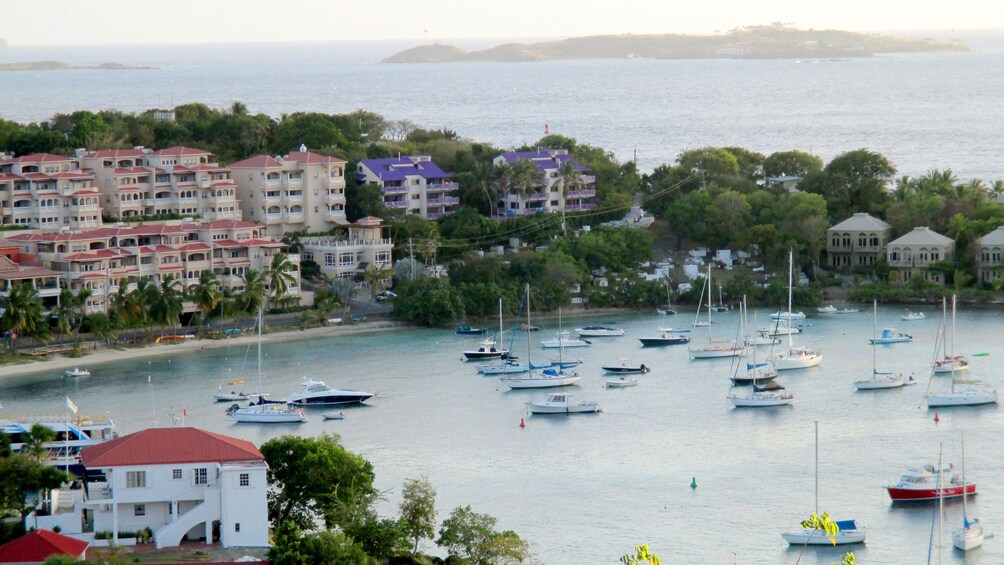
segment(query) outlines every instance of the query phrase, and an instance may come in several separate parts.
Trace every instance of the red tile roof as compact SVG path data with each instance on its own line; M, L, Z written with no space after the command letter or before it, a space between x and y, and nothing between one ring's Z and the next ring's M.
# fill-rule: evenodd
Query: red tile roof
M282 168L282 163L270 156L266 155L258 155L230 164L229 168Z
M83 156L86 158L130 158L141 157L144 155L144 151L140 149L114 150L105 149L89 153Z
M36 163L47 162L68 161L72 159L67 156L63 156L45 153L37 153L23 156L7 161L9 163Z
M148 155L157 157L166 156L195 155L211 155L210 151L180 146L176 146L152 152Z
M251 228L258 227L258 224L251 222L232 220L216 220L200 227L207 227L210 229L223 229L246 228Z
M88 546L88 542L78 540L49 530L39 529L0 546L0 563L23 563L44 562L52 555L66 555L76 558L81 556Z
M263 454L250 442L194 428L151 428L81 449L81 457L84 464L88 468L185 463L213 463L264 461Z
M284 159L284 161L294 161L298 163L310 164L321 163L332 163L345 164L346 161L335 157L325 156L314 153L309 151L305 152L295 151L297 152L290 152Z

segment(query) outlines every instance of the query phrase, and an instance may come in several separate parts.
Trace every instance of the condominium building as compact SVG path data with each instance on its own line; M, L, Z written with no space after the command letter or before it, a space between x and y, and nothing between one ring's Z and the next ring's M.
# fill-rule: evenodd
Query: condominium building
M891 225L866 213L855 213L853 216L827 229L827 253L829 267L848 269L871 266L885 253L885 249L891 238L892 232Z
M913 230L888 244L888 261L890 269L890 282L894 284L906 284L915 277L919 277L925 281L936 284L944 284L945 280L943 273L929 269L932 265L941 261L952 261L954 257L955 241L926 227L915 227Z
M39 261L61 278L65 287L77 293L82 289L89 289L91 293L86 305L87 313L106 312L112 295L118 292L121 285L129 289L142 277L159 286L169 275L180 282L179 290L185 290L198 283L202 271L209 270L215 273L222 289L237 291L243 290L243 276L250 269L265 271L270 268L273 255L288 248L284 243L265 237L263 228L253 223L233 220L222 220L214 222L198 223L192 221L105 228L71 233L17 234L7 239L19 245L22 252L36 255ZM297 297L300 291L299 254L288 254L288 260L295 269L290 273L296 280L287 288L287 296ZM194 305L188 304L185 311L194 311Z
M277 236L293 231L324 232L348 223L345 214L345 187L344 172L346 161L333 157L316 154L301 146L299 150L280 157L259 155L231 164L241 204L244 219L268 226L270 233Z
M81 229L101 227L102 223L98 192L94 185L95 175L80 169L76 161L69 157L42 153L13 158L0 153L0 224L7 226L17 225L27 228L58 228Z
M366 159L357 164L357 178L360 184L367 184L379 186L383 192L384 205L391 209L399 209L430 219L435 220L454 212L460 201L459 197L451 194L459 190L459 184L453 181L454 174L443 171L429 156L418 155L379 159Z
M236 188L228 168L220 166L211 152L187 147L173 147L156 151L139 147L127 150L77 151L76 157L81 170L94 174L95 183L101 194L101 204L105 214L117 218L170 214L194 217L207 221L241 219L236 193Z
M8 297L13 286L24 284L29 284L35 289L45 308L50 309L58 304L61 291L60 278L60 273L41 266L33 255L21 252L20 246L17 242L4 239L0 239L0 297ZM0 308L0 314L4 309Z
M982 285L991 285L995 279L1004 279L1004 227L1000 227L981 237L976 241L977 253L976 261L977 267L978 283Z
M507 152L496 156L493 160L495 166L514 165L520 161L530 161L535 166L535 176L527 186L519 186L513 183L500 184L498 191L498 214L505 216L526 215L543 212L592 210L595 206L595 176L590 174L591 170L577 162L565 149L540 149L529 152Z
M318 264L322 273L331 279L337 278L354 280L362 286L366 270L372 266L377 267L391 266L393 243L388 234L389 226L382 223L381 218L369 216L347 226L347 236L322 236L301 238L302 249L301 256L303 260L312 260ZM388 280L392 273L388 272Z

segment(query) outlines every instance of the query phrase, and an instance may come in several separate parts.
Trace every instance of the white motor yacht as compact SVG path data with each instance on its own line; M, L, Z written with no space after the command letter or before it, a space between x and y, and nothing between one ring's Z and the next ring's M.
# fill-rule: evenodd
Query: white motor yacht
M573 395L564 393L550 393L545 400L541 401L531 402L527 404L531 413L536 414L561 414L584 413L592 413L601 411L599 405L594 401L580 401L576 402L571 399Z
M361 403L375 395L371 393L349 389L334 389L320 381L305 379L301 384L301 391L293 394L285 399L286 403L299 406L318 406Z

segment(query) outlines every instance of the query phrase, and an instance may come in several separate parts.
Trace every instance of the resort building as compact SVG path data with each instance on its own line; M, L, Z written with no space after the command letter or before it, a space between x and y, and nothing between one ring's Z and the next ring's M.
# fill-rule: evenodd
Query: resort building
M359 287L365 285L365 271L371 267L378 268L387 267L387 281L393 274L391 268L393 243L389 236L389 226L384 224L379 217L367 216L347 226L347 236L326 236L304 237L300 239L302 260L311 260L318 264L322 273L331 279L347 279L355 281Z
M459 184L452 180L454 175L443 170L426 155L379 159L369 159L359 162L357 166L357 179L359 183L379 186L383 192L383 202L386 207L392 209L401 209L434 221L454 212L459 203L459 196L449 196L459 190Z
M346 161L310 152L302 145L299 150L282 157L259 155L231 164L240 199L244 219L268 226L270 234L280 237L289 232L325 232L347 223L344 173Z
M94 174L95 183L101 194L101 205L105 214L118 219L133 217L172 214L210 221L241 218L236 195L236 188L229 169L216 163L212 153L204 150L185 147L173 147L156 151L138 147L130 150L103 150L92 152L78 149L76 157L81 170Z
M499 181L497 210L500 216L528 215L543 212L592 210L595 206L595 176L589 174L590 169L580 164L563 149L540 149L529 152L507 152L496 156L492 161L496 167L507 165L512 166L521 161L530 161L534 166L534 178L525 186L518 186L518 183Z
M179 292L197 284L202 270L213 270L223 290L239 291L243 289L242 276L250 269L268 271L274 254L284 251L288 246L263 235L264 228L253 223L231 220L212 222L180 221L106 228L71 233L17 234L7 239L20 246L20 252L36 255L39 262L62 278L62 285L76 293L85 288L92 292L86 306L87 313L106 312L111 298L124 284L129 291L141 277L159 286L169 275L180 282ZM294 300L300 293L299 254L290 254L286 257L295 270L290 272L295 281L287 287L286 296ZM195 305L186 302L185 311L194 311ZM50 291L58 295L60 290L57 286Z
M853 216L827 229L827 254L829 266L842 269L867 268L872 266L884 253L892 234L891 225L866 213L855 213Z
M19 244L13 241L0 239L0 297L7 298L13 286L23 284L28 284L35 288L44 308L50 309L58 304L61 291L60 278L60 273L51 270L41 266L33 255L21 253ZM4 308L0 308L1 314Z
M66 487L51 491L48 502L27 518L26 525L50 529L58 527L62 533L83 540L93 540L95 532L110 532L115 544L129 541L119 537L120 532L152 531L152 539L158 548L178 546L182 540L217 542L223 547L268 547L267 464L261 452L250 442L190 427L148 429L81 449L81 460L90 477L104 476L104 481L89 479L85 488Z
M0 224L7 226L22 226L26 228L75 229L99 228L102 224L98 190L94 186L95 176L89 172L80 170L77 163L70 157L42 153L13 158L0 153Z
M977 255L976 260L977 266L978 284L991 286L995 279L1004 279L1004 227L999 227L980 238L976 241Z
M929 269L933 264L942 261L952 261L954 257L955 241L926 227L915 227L913 230L888 244L888 261L890 269L890 284L906 284L916 276L930 283L942 285L946 282L943 273Z

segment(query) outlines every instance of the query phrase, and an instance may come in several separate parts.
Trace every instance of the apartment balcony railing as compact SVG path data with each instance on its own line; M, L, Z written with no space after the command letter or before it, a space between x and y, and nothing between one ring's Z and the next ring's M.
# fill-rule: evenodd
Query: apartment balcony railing
M345 187L345 181L343 177L336 177L332 178L330 177L321 181L321 187L327 189L337 189Z
M546 201L549 197L548 193L544 192L536 193L527 194L526 199L528 201Z
M580 175L580 182L587 184L594 183L595 183L596 179L595 175Z
M568 191L567 198L590 198L596 196L596 189L585 189L581 190Z
M427 199L426 204L430 206L446 206L457 205L460 201L459 197L441 197L443 198L431 199Z
M403 194L409 192L409 188L406 186L384 186L383 190L385 194Z
M585 203L583 204L578 204L566 205L565 208L566 211L582 211L591 210L595 208L595 203Z
M409 204L407 200L394 200L396 201L385 202L385 206L389 208L393 208L398 209L407 208Z
M443 183L435 183L426 185L426 192L437 192L457 190L459 189L459 183L451 182L447 182Z

